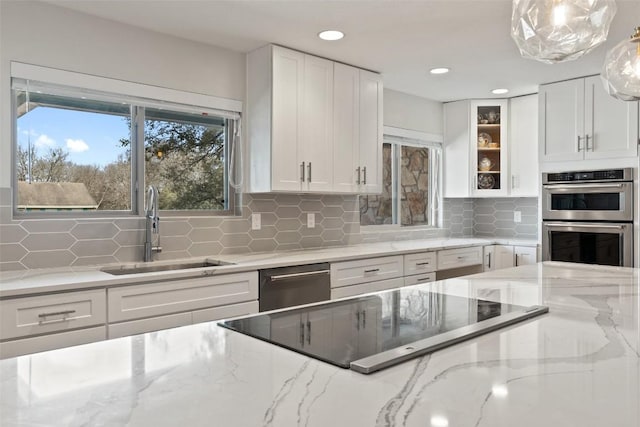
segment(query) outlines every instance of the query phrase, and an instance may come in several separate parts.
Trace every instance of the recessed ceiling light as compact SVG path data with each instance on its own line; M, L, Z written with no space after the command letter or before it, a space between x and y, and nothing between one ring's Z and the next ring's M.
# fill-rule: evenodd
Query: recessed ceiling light
M440 67L438 68L432 68L430 71L431 74L445 74L449 72L451 70L448 68L444 67Z
M331 41L339 40L343 38L345 34L340 31L334 30L326 30L326 31L319 32L318 37L324 40Z
M504 94L508 93L509 91L508 89L504 88L499 88L491 91L492 93L497 95Z

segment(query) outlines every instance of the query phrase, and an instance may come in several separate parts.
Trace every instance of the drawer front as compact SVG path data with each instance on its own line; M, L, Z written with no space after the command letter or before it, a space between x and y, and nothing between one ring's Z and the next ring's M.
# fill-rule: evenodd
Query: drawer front
M432 282L436 280L436 272L429 272L431 273L417 274L419 275L406 276L404 279L404 286L410 286L422 283Z
M437 259L436 252L427 252L421 253L404 255L404 276L436 271L437 267Z
M155 318L144 319L118 323L108 325L108 338L110 339L166 329L189 325L191 324L192 317L190 312L185 313L181 313L155 317Z
M63 332L40 336L13 340L0 343L0 359L13 357L61 348L101 341L106 340L106 326L95 327L78 330Z
M403 268L403 255L383 257L335 263L331 263L331 287L334 288L400 277L404 275Z
M203 277L162 283L137 285L108 289L108 300L109 304L108 317L109 323L159 316L254 300L258 300L258 272L253 272Z
M398 278L373 282L348 286L331 289L331 299L343 298L366 293L398 288L404 286L404 278Z
M3 340L34 335L50 333L104 324L106 320L106 301L104 289L81 291L12 299L0 301L0 339Z
M259 303L256 301L242 303L194 311L192 314L193 318L192 320L194 324L199 323L229 318L239 316L254 314L259 312Z
M479 245L478 247L474 247L444 250L438 251L437 260L438 270L443 270L481 264L482 262L482 256L483 248Z

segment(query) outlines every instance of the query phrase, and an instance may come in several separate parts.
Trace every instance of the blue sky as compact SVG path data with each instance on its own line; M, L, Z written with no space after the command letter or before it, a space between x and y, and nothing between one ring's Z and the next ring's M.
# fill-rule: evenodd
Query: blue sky
M26 149L29 142L37 147L38 153L42 155L48 151L48 147L55 148L59 147L69 153L69 160L78 164L103 166L116 160L119 154L125 154L125 149L120 147L119 140L123 138L129 139L129 128L124 118L120 116L44 107L38 107L18 119L18 144Z

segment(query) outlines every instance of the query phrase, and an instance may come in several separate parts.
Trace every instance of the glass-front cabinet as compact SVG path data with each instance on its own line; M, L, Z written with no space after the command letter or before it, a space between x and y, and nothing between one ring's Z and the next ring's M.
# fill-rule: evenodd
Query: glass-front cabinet
M508 143L507 138L508 100L490 100L486 101L471 101L470 131L471 143L471 166L473 170L472 193L473 197L493 197L507 194L509 184L506 180L510 177L507 170L508 160Z

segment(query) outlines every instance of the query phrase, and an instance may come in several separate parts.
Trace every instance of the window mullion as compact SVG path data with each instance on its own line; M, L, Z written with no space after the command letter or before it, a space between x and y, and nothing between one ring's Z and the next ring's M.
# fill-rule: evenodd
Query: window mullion
M139 106L132 106L132 160L131 162L133 170L131 175L135 177L132 186L132 190L134 211L139 215L143 214L144 207L145 165L145 158L144 154L145 146L144 124L145 120L144 108Z

